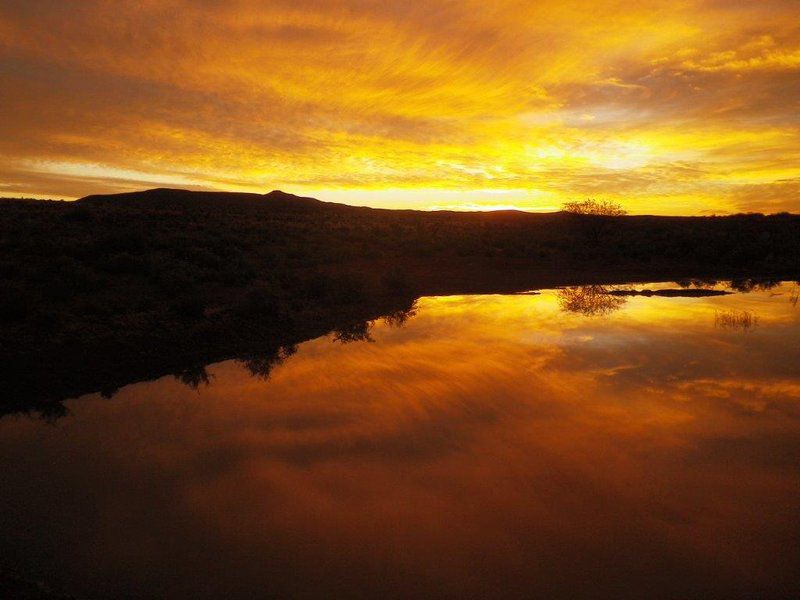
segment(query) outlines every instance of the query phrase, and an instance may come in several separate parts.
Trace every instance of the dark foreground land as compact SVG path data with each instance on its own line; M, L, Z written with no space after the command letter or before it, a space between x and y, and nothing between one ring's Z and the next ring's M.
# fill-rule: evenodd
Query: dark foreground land
M605 217L567 214L418 212L382 210L345 206L274 192L265 195L204 193L160 189L140 193L88 197L76 202L0 201L0 413L37 409L58 413L60 399L99 390L109 394L125 383L172 373L188 380L202 376L201 365L236 356L265 371L300 342L332 331L343 340L365 335L364 322L387 314L402 320L420 295L517 291L552 286L656 280L733 279L745 287L752 278L795 279L800 275L800 215L708 217Z

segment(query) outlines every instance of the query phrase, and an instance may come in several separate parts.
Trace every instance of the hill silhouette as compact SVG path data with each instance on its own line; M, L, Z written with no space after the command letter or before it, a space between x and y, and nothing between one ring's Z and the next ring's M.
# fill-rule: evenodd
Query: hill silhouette
M164 188L157 188L143 191L125 193L87 196L75 201L79 205L90 205L106 203L134 203L138 207L156 209L186 207L190 205L195 208L204 207L218 207L220 202L228 206L250 206L257 205L271 209L298 209L321 208L328 203L309 197L303 197L277 190L264 194L192 191L180 189Z
M162 189L130 193L89 196L75 202L0 201L0 378L4 383L5 401L24 407L28 398L45 399L121 385L126 378L157 374L167 367L174 373L193 365L319 335L347 321L358 321L403 308L420 295L520 291L543 287L654 280L800 278L800 217L793 215L709 217L599 216L559 213L418 211L377 209L336 204L274 191L263 195Z
M91 195L78 199L75 204L81 206L98 206L111 204L120 207L160 210L168 209L190 211L229 209L259 212L278 211L316 212L341 215L382 216L388 219L399 216L427 216L433 220L442 219L472 220L485 222L508 221L543 221L562 220L570 215L564 212L535 213L518 210L478 211L459 211L447 210L427 211L411 209L387 209L328 202L309 197L300 196L279 190L274 190L264 194L233 192L213 192L166 188L156 188L148 190L124 193Z

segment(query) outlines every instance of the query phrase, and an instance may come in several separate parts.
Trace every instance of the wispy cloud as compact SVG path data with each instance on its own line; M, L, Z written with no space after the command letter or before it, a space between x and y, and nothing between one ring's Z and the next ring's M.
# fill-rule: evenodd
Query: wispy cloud
M459 204L457 192L463 192L463 204L497 205L496 191L506 192L502 204L538 209L588 194L616 198L634 212L653 213L789 209L800 210L800 200L784 182L800 177L800 38L795 1L647 0L633 4L617 0L525 2L518 0L407 3L399 0L234 0L213 3L182 0L65 3L52 0L8 0L0 6L0 191L5 194L75 195L141 187L148 182L239 190L283 188L346 200L349 192L363 204L424 207ZM431 190L448 191L447 199L431 199Z

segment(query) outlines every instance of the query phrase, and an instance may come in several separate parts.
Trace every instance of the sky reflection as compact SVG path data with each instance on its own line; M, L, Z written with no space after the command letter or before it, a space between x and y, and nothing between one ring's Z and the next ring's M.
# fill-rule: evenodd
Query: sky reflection
M251 377L243 362L212 364L194 390L172 377L127 387L110 400L91 395L68 403L72 415L53 424L18 416L0 420L0 502L1 560L69 591L103 596L226 597L436 596L467 597L789 597L800 591L797 493L800 477L800 309L790 301L797 286L784 285L748 294L696 298L630 297L615 311L593 316L564 310L558 290L532 295L422 298L413 317L401 327L378 321L369 331L373 342L332 343L331 336L302 344L265 378ZM716 326L715 315L732 310L758 314L758 326L745 329Z

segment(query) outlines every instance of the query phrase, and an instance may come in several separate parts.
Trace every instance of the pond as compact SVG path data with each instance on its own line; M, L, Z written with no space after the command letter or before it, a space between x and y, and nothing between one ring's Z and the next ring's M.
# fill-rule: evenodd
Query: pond
M12 414L0 420L0 565L20 576L81 598L263 598L420 597L599 598L796 597L800 591L800 315L797 283L733 290L724 285L694 283L548 289L524 294L420 298L413 310L307 342L267 357L250 356L123 388L111 398L91 395L66 401L68 414L55 420Z

